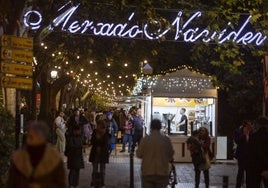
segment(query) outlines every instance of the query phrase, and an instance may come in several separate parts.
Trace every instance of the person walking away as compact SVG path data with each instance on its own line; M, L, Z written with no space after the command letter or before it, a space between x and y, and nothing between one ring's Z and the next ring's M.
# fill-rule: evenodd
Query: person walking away
M67 167L69 170L69 177L68 175L69 186L70 188L74 187L74 188L78 186L79 182L79 179L80 169L84 168L83 151L83 139L81 133L80 127L78 126L74 126L72 130L73 132L67 139L66 149L65 153L67 158Z
M100 167L101 184L103 188L105 185L105 164L110 162L109 161L109 150L108 141L109 139L108 134L106 130L106 125L105 121L101 120L99 120L95 123L97 123L97 128L93 130L93 132L91 140L91 144L92 146L89 158L89 161L92 162L93 169L92 176L91 186L95 186L97 182L96 181L98 170Z
M118 126L116 122L113 118L113 116L112 112L107 112L106 115L107 118L106 123L106 127L109 137L109 153L113 152L111 151L115 149L116 149L116 142L117 138Z
M211 140L209 136L208 131L205 127L200 127L199 130L199 140L201 144L202 149L204 153L203 154L205 159L205 163L203 163L204 165L199 169L202 169L204 174L205 184L206 188L210 187L209 186L209 169L211 166L210 162L213 158L214 156L211 151L210 148ZM199 181L200 179L200 171L198 168L196 171L196 176ZM198 184L200 183L198 182L197 182Z
M237 145L235 156L238 162L238 171L236 181L236 188L241 188L242 183L244 179L244 173L246 169L246 164L247 150L248 140L250 135L253 130L253 127L251 122L249 121L244 121L240 127L236 130L234 136L234 140ZM246 175L246 180L247 178L247 173Z
M206 165L206 161L204 157L204 155L201 144L198 137L199 137L199 133L196 129L196 131L193 131L192 136L188 138L186 142L187 144L187 149L190 151L192 159L192 162L194 166L195 174L195 188L198 188L200 183L200 172L205 169L204 168ZM204 174L205 176L205 173Z
M7 188L67 188L67 183L65 180L65 169L60 154L51 145L46 142L48 135L49 130L48 126L44 123L39 121L33 121L28 124L27 127L26 142L24 147L15 151L12 156L11 163L8 173Z
M261 182L263 182L263 186L264 188L268 188L268 146L267 148L268 140L268 118L266 117L261 117L256 120L256 131L251 134L249 138L248 145L248 151L247 172L247 188L259 188L261 184Z
M132 146L132 137L133 123L131 114L128 114L127 118L125 122L125 125L123 127L124 132L123 139L122 150L119 152L125 152L125 148L127 141L128 143L128 152L130 153Z
M142 188L164 188L168 185L169 181L169 172L170 174L169 165L173 159L174 151L170 139L166 136L160 133L160 130L162 126L160 121L158 119L154 119L151 123L151 135L146 136L142 139L136 152L136 156L142 159L141 169L142 175Z
M62 112L61 111L57 117L54 122L56 127L56 131L57 137L56 147L59 152L63 154L66 146L66 140L65 136L66 128L65 122L66 123L63 117L64 117L64 113Z
M141 110L139 109L137 109L137 112L134 108L133 111L133 117L132 115L134 128L133 131L133 137L132 152L136 151L135 150L135 148L138 143L139 146L140 141L143 136L143 127L144 121L141 115Z

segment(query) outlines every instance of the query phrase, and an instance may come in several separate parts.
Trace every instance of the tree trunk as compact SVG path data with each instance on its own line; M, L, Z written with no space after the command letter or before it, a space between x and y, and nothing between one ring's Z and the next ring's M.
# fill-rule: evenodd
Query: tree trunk
M47 81L47 71L43 71L41 74L41 82L40 80L41 87L40 85L41 91L41 99L40 110L39 119L45 121L49 118L48 117L49 113L52 108L56 109L56 96L59 91L64 88L64 86L70 82L71 81L71 77L63 76L54 81L52 84Z

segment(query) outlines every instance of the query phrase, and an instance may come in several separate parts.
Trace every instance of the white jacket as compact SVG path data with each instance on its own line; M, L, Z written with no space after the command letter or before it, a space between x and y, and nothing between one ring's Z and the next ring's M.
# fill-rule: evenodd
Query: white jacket
M63 117L59 116L55 119L54 123L56 124L56 127L61 129L64 130L66 129L65 121L64 121Z

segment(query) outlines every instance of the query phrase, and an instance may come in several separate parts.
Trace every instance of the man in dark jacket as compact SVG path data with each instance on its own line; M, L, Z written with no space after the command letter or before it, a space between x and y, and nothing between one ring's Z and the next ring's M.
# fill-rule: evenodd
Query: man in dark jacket
M268 179L267 175L268 169L268 146L267 148L268 140L268 118L264 117L261 117L256 120L256 131L249 137L248 148L248 152L247 175L248 173L247 180L248 178L247 184L247 188L256 188L260 187L260 184L262 180L263 180L265 187L266 188L268 188Z
M244 178L244 173L246 169L246 158L248 154L247 153L247 147L249 136L251 133L253 129L252 123L249 121L244 121L240 127L235 131L234 140L237 145L237 147L235 155L237 159L238 163L238 171L237 175L236 188L240 188L242 184L242 182Z

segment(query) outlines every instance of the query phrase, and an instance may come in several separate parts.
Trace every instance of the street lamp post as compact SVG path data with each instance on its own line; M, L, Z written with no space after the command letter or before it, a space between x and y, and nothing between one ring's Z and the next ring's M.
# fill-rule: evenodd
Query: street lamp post
M54 70L53 69L50 73L50 75L53 80L57 78L58 74L58 71Z
M143 67L142 72L144 75L152 76L153 74L153 68L148 64L150 63L145 63L147 64ZM151 106L151 119L149 120L152 120L153 114L153 108L152 110L153 104L152 89L152 84L150 83L148 83L148 78L146 78L146 83L147 89L149 86L150 90L150 94Z

